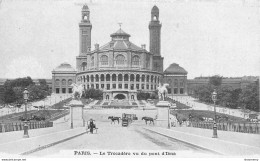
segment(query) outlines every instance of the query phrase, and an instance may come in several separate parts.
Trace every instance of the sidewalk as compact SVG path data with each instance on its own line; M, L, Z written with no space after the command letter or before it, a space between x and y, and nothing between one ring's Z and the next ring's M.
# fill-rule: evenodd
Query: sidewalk
M23 131L8 132L4 133L0 133L0 153L16 155L18 155L41 147L48 146L54 143L59 142L64 140L81 134L85 132L85 127L81 127L72 129L71 130L67 122L59 122L54 124L54 127L49 128L33 129L29 130L29 134L30 138L23 138Z
M184 127L175 127L170 129L159 127L144 127L147 129L175 139L195 145L221 154L225 156L252 156L252 155L260 157L260 135L254 134L239 133L233 132L222 131L218 131L218 138L212 138L213 132L213 130L196 128Z

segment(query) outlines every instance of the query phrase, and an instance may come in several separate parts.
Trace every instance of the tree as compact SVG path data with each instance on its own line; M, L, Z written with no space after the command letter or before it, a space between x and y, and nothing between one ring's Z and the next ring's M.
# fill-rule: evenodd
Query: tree
M222 78L224 77L217 75L210 77L209 80L209 84L214 85L212 86L219 87L222 83Z
M137 99L140 100L146 100L150 98L150 93L145 92L141 91L137 93Z
M36 99L41 99L45 98L48 94L50 94L48 86L46 82L47 81L43 79L39 80L40 84L41 85L36 85L30 77L26 77L24 78L19 78L12 80L7 80L4 85L4 102L6 103L23 102L23 90L24 92L25 88L28 88L29 94L29 100L32 101Z
M259 105L258 92L257 85L255 84L251 84L249 85L244 88L239 96L239 105L243 108L249 109L250 110L259 111Z
M92 89L86 89L84 92L83 98L84 97L88 99L90 98L99 100L103 98L103 91L98 89L90 88Z

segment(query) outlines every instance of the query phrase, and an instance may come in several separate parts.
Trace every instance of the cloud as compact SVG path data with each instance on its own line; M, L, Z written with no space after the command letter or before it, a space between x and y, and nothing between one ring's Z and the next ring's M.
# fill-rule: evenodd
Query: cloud
M33 78L46 78L47 74L46 76L45 71L40 62L38 62L37 58L30 56L21 56L12 60L7 67L5 78L13 78L24 77L29 76Z

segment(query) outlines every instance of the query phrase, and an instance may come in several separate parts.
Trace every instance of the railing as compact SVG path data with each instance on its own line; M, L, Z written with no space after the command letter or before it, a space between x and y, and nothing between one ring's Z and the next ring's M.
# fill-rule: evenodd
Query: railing
M222 123L217 123L217 128L218 130L227 131L238 132L245 133L260 134L260 123L235 123L226 122ZM213 122L190 122L188 126L191 127L200 128L209 129L213 129Z
M24 123L22 122L16 122L14 123L0 124L0 133L7 132L15 131L19 131L24 129ZM42 122L28 122L28 128L31 129L45 128L49 127L53 127L53 122L44 122L40 121Z

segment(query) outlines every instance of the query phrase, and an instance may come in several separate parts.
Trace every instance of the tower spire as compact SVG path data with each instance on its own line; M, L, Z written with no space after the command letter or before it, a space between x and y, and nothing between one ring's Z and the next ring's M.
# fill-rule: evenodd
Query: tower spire
M117 23L119 24L120 29L121 31L121 28L122 22Z
M82 15L81 22L79 23L79 27L80 43L80 55L84 55L91 51L91 33L92 25L90 21L90 12L88 7L85 3L85 5L83 5L81 13Z

